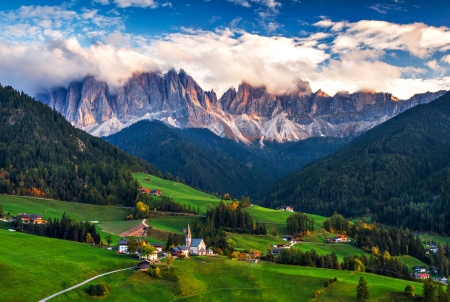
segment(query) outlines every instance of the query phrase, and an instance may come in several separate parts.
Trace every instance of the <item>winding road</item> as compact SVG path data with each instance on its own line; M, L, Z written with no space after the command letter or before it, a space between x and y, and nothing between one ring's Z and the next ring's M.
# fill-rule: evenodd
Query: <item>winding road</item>
M91 281L106 275L114 273L132 269L135 269L135 267L131 267L129 268L128 268L112 271L98 275L80 283L76 285L59 292L52 295L39 301L39 302L43 302L53 298L59 295L72 290L81 286Z

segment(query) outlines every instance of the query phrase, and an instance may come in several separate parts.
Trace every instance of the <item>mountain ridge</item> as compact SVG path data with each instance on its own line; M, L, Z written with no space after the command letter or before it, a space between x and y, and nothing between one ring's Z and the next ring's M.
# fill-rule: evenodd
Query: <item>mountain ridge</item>
M419 104L427 103L443 95L446 91L430 92L415 95L407 100L400 100L389 93L366 91L359 91L354 93L342 92L330 96L320 90L312 92L308 82L299 81L297 91L288 94L280 95L271 94L265 87L253 87L245 82L240 84L237 90L231 87L218 99L215 91L205 91L182 68L178 74L173 68L165 74L149 73L137 73L118 89L115 95L111 94L107 84L91 76L87 77L81 82L73 82L66 88L59 88L37 95L38 99L63 115L69 122L95 136L106 136L115 133L140 120L159 120L169 125L179 128L205 128L220 136L248 143L258 140L262 146L266 140L279 142L296 141L311 137L343 137L360 134L404 111Z

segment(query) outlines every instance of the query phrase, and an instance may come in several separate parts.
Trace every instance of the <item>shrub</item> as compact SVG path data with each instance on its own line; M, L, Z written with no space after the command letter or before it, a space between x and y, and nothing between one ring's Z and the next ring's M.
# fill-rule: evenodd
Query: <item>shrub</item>
M94 296L103 296L107 295L110 291L110 287L106 284L104 283L101 283L97 284L92 284L88 287L87 292L89 295Z

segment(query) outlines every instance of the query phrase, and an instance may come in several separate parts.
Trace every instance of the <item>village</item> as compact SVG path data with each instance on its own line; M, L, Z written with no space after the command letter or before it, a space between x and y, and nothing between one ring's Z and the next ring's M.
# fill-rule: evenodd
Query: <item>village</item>
M184 260L194 256L201 256L218 257L211 248L206 246L205 241L201 238L192 238L192 234L189 223L186 228L182 230L185 235L185 241L183 245L167 246L162 243L154 242L149 242L144 237L136 239L134 236L121 238L116 246L110 246L106 248L112 250L116 250L118 254L124 254L136 257L139 261L136 265L136 270L147 270L153 265L162 263L162 260L167 258ZM278 237L287 243L273 244L270 248L270 252L275 258L285 249L289 249L293 247L297 244L308 243L302 238L296 238L292 235L282 235ZM438 268L434 266L413 266L411 272L411 276L420 279L426 279L433 275L435 280L448 284L447 279L436 277L438 274ZM231 259L256 263L261 260L261 252L256 250L235 252ZM19 220L23 223L40 225L46 223L41 214L34 214L20 213L15 217L9 219L12 222ZM334 237L326 238L322 244L351 244L352 240L344 234L336 234ZM432 243L423 243L427 247L426 252L435 254L438 250L437 245ZM161 190L145 190L145 194L154 194L159 197L162 193ZM291 207L280 207L279 210L286 211L292 211ZM146 228L144 226L142 235L145 235ZM15 229L10 229L10 231L15 231ZM142 229L138 228L139 232ZM131 239L134 243L130 242Z

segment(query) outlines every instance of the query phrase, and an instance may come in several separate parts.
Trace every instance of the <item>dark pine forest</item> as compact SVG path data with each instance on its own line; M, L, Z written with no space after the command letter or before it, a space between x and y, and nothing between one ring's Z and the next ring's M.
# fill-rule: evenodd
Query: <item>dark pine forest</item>
M96 204L121 204L133 207L137 195L139 184L132 178L132 172L145 171L152 174L158 174L153 166L142 160L132 157L99 138L94 137L72 126L63 116L23 93L17 91L10 87L0 87L0 193L37 196L62 200Z
M261 203L265 206L275 207L281 204L291 204L299 211L330 216L335 211L347 217L371 216L372 221L420 231L432 231L442 234L450 234L450 155L450 92L439 99L428 104L415 107L399 115L362 135L334 154L317 161L298 171L291 173L274 183L261 197Z

